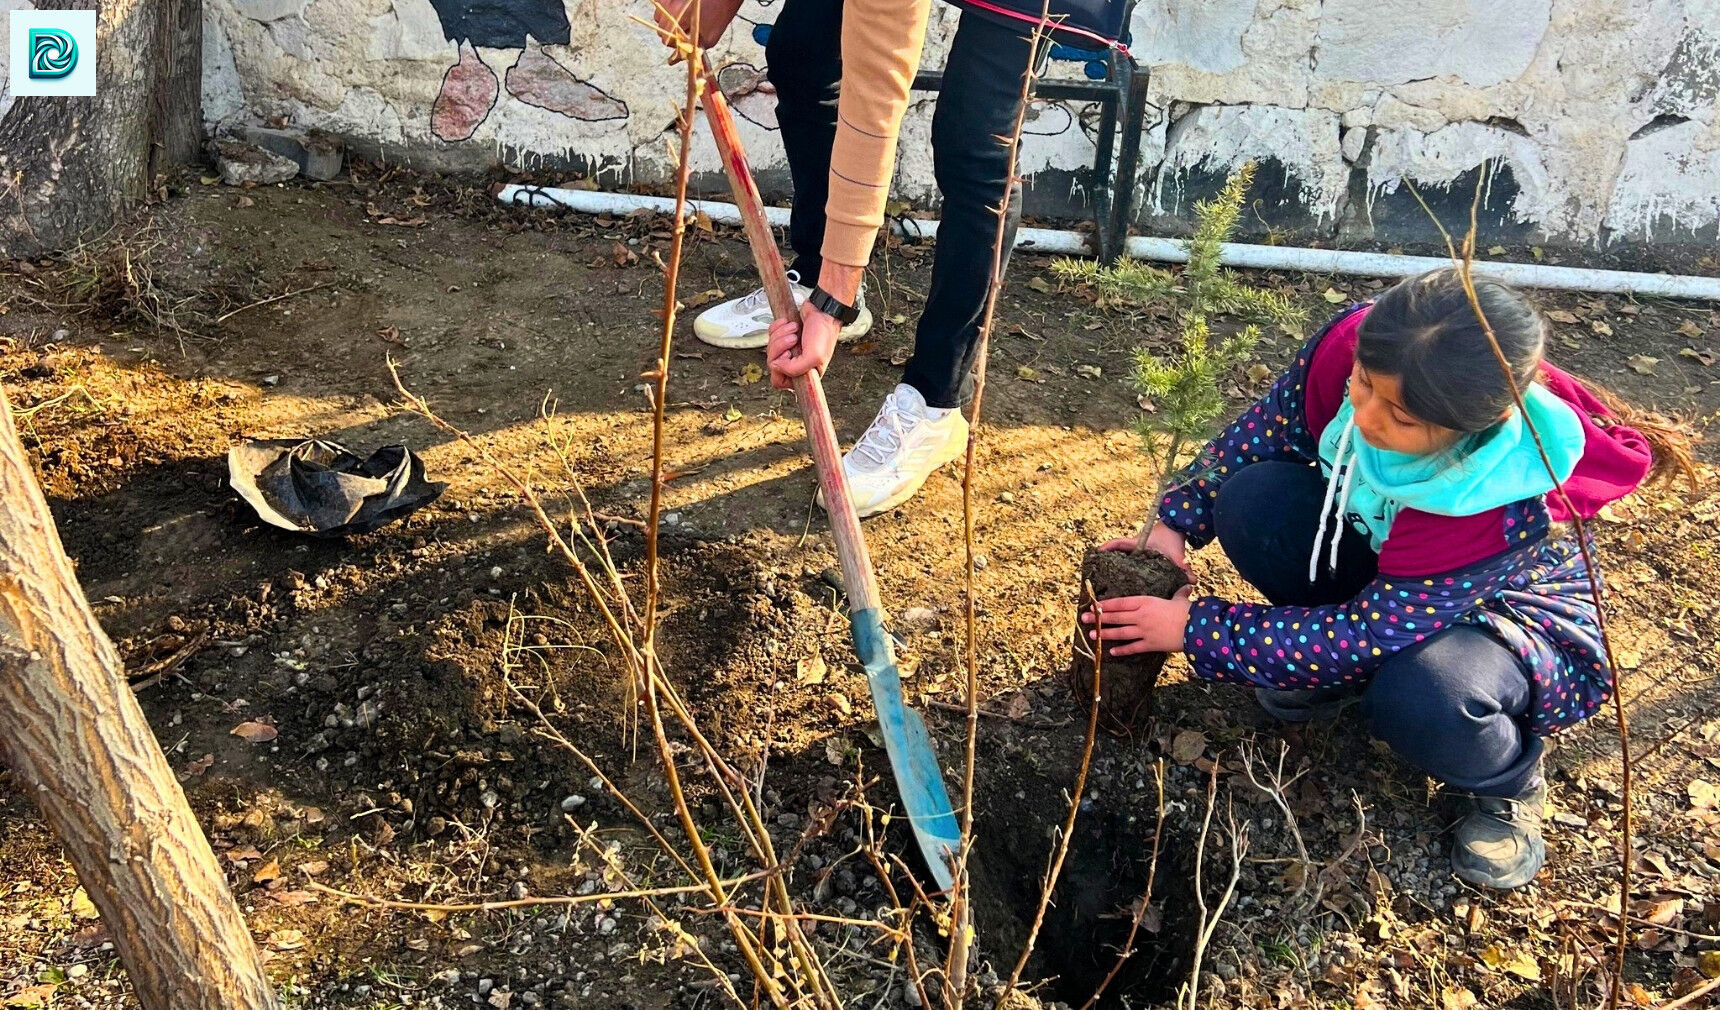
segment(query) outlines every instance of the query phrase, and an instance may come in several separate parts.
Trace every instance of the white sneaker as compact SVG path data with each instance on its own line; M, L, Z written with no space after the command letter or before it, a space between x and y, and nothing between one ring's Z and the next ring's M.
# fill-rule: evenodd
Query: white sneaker
M773 318L763 287L747 295L721 303L702 312L694 321L694 334L701 341L718 347L744 349L764 348L768 343L768 331ZM850 342L869 332L873 322L872 313L865 307L863 290L858 301L859 318L839 330L838 342ZM811 288L800 284L797 273L789 270L788 275L797 307L803 305L810 296Z
M874 421L841 461L857 514L863 518L889 510L911 498L936 469L964 454L969 426L959 408L930 408L916 388L900 383L886 399Z

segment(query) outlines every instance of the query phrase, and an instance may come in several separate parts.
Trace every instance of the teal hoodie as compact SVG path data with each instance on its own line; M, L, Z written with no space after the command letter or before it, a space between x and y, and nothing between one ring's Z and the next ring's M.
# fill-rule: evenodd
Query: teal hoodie
M1555 486L1522 413L1514 409L1509 417L1484 431L1466 435L1448 451L1421 457L1372 447L1356 432L1351 433L1343 461L1350 470L1347 513L1351 522L1365 528L1376 553L1383 546L1397 513L1405 507L1443 516L1469 516L1550 492ZM1560 482L1570 477L1583 453L1585 439L1581 420L1571 406L1538 382L1525 389L1523 401ZM1348 397L1321 435L1320 450L1322 469L1331 479L1340 443L1355 417Z

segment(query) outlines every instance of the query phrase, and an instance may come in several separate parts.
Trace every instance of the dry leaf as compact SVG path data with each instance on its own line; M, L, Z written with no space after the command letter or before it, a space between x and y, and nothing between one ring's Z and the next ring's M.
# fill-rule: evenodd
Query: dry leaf
M1541 977L1541 971L1538 961L1525 951L1518 950L1503 964L1503 970L1527 981L1539 981Z
M755 383L761 380L764 374L763 369L757 363L748 363L741 371L734 382L738 385L746 385Z
M1007 716L1011 719L1018 720L1026 717L1031 712L1031 705L1025 694L1018 692L1010 698L1005 710Z
M262 858L262 853L254 846L247 846L230 850L224 854L229 861L236 864Z
M1703 332L1703 328L1693 320L1687 319L1680 323L1675 332L1679 335L1691 338L1699 337Z
M1717 359L1716 353L1709 349L1700 350L1687 347L1679 352L1681 356L1691 358L1695 360L1704 366L1712 366Z
M1473 993L1465 987L1453 986L1445 988L1441 998L1441 1010L1467 1010L1479 1006L1479 1002Z
M1082 377L1095 380L1101 378L1102 373L1100 367L1086 364L1079 364L1073 367L1075 374Z
M299 872L309 877L314 877L326 871L329 865L326 861L317 860L300 864L297 868Z
M281 877L281 870L278 859L270 859L252 875L253 882L259 884L266 884Z
M1673 898L1655 902L1640 913L1642 918L1654 925L1673 925L1682 915L1685 903L1682 898Z
M714 230L712 222L708 214L701 210L696 210L693 218L695 226L700 230L711 234Z
M1038 372L1034 369L1025 365L1017 367L1016 373L1017 377L1029 381L1033 381L1038 379Z
M48 1006L56 990L56 986L49 984L41 984L26 988L6 999L5 1006L20 1008L36 1008Z
M1628 366L1634 371L1642 375L1652 375L1656 373L1656 367L1661 359L1643 354L1637 354L1630 357L1627 362Z
M1698 970L1705 976L1709 978L1720 978L1720 951L1702 951L1698 956L1697 963Z
M801 684L813 685L825 683L827 671L827 665L820 655L814 654L798 660L796 670L797 678Z
M303 932L296 929L280 929L270 934L266 942L269 947L278 951L288 951L300 949L306 946L307 941Z
M278 730L273 726L265 723L254 721L247 721L237 725L230 734L239 737L247 742L255 744L273 741L278 737Z
M1592 320L1590 326L1593 332L1602 337L1610 337L1615 333L1608 323L1600 320Z
M616 266L620 267L630 265L638 262L638 254L619 242L612 242L612 258Z
M1034 290L1041 292L1048 293L1052 291L1052 286L1042 277L1036 275L1028 280L1027 285Z
M1720 788L1705 780L1695 779L1690 782L1687 788L1687 792L1692 808L1697 809L1714 809L1720 805Z
M1257 384L1264 382L1270 378L1273 374L1271 368L1264 364L1257 363L1249 367L1246 374L1250 382Z
M1349 296L1345 293L1339 291L1332 287L1328 287L1323 294L1323 298L1328 302L1332 304L1339 304L1348 300Z
M1651 995L1639 983L1629 983L1625 988L1627 997L1636 1005L1646 1007L1651 1005L1653 1001Z
M1171 755L1178 763L1186 765L1192 763L1203 755L1207 744L1207 739L1204 733L1198 730L1185 730L1178 733L1172 742Z
M270 895L276 902L289 907L297 907L314 903L320 899L314 892L303 890L286 890L274 892Z
M826 739L825 754L827 762L835 766L841 766L849 747L846 738L838 735L832 735Z
M1547 317L1552 321L1563 324L1575 324L1579 322L1578 317L1566 310L1551 310L1546 313Z
M212 767L215 759L213 753L209 753L200 758L189 763L185 768L182 779L200 777Z
M1499 245L1495 245L1488 248L1487 253L1490 256L1501 256L1507 253L1506 247Z
M74 917L82 919L94 920L99 918L100 914L96 907L90 899L84 888L80 886L73 893L70 900L70 910Z

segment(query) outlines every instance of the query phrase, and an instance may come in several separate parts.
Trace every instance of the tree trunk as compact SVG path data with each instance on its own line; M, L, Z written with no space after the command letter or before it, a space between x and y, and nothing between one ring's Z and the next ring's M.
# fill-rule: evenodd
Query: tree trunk
M60 248L112 226L122 212L142 200L148 191L152 168L187 151L186 130L200 130L200 110L191 106L188 90L200 74L200 54L186 49L201 40L199 0L98 0L96 95L88 97L16 97L0 118L0 256L26 256ZM92 0L34 0L36 9L89 9ZM165 158L154 156L159 144Z
M160 31L161 52L158 60L152 118L149 134L153 141L151 175L159 174L172 166L194 162L199 159L202 140L201 80L202 0L153 0L161 12Z
M12 422L9 404L0 388L0 758L34 797L105 923L145 1010L272 1010L277 1004L257 950L210 848L126 680L122 662L88 606Z

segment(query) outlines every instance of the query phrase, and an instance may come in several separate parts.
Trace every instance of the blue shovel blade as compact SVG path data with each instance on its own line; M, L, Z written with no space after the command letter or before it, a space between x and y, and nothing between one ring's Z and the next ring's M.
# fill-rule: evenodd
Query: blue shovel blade
M884 632L879 611L873 607L850 614L855 648L866 670L885 745L904 809L917 841L939 889L948 890L952 885L951 865L961 847L960 831L928 731L921 716L905 704L899 675L888 636Z

